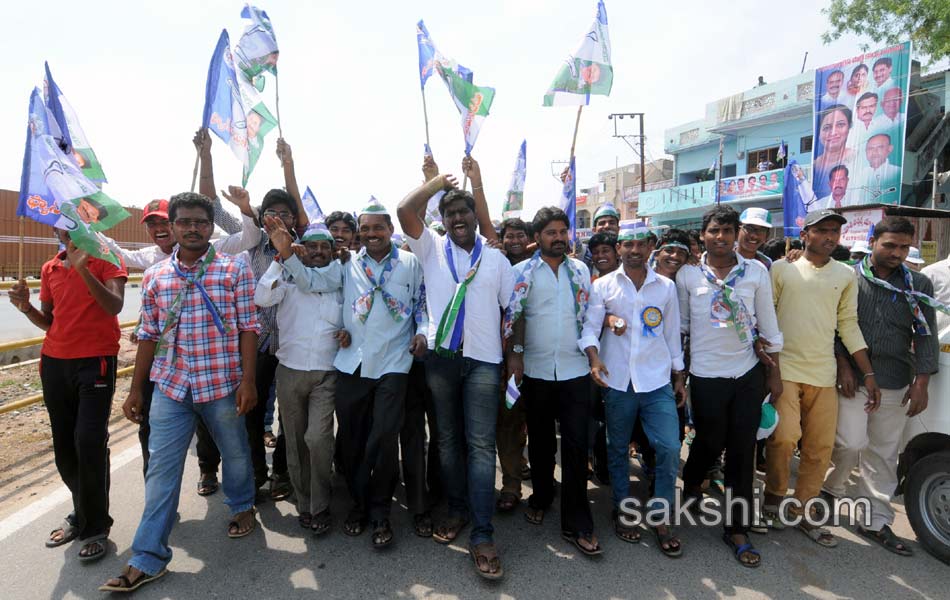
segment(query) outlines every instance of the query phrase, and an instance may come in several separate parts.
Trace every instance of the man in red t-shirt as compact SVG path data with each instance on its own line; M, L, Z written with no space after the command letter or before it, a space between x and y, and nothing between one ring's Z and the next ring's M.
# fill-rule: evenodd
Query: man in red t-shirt
M42 348L40 370L44 399L50 419L56 465L63 481L72 492L73 511L58 528L52 531L46 543L47 547L60 546L78 537L83 544L79 554L81 562L100 559L107 550L107 537L113 521L109 514L109 495L108 424L115 381L120 332L117 316L123 306L127 273L121 261L119 266L90 256L75 246L65 230L54 229L56 236L67 248L43 265L41 273L40 310L31 305L29 287L22 279L9 292L10 300L33 324L47 332Z

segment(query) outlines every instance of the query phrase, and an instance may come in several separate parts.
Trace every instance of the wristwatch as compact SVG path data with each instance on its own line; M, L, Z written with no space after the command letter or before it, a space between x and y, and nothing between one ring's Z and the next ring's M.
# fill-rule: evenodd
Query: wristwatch
M524 352L524 346L519 344L515 344L512 348L512 352L516 354L523 354Z

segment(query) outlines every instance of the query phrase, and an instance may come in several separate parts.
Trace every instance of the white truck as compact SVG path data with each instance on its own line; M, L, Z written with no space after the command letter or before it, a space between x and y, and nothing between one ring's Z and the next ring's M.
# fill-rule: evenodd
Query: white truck
M939 373L930 379L928 408L922 413L908 420L903 433L902 446L898 467L898 485L897 494L903 494L905 507L909 521L921 544L926 550L944 562L950 564L950 326L940 331Z

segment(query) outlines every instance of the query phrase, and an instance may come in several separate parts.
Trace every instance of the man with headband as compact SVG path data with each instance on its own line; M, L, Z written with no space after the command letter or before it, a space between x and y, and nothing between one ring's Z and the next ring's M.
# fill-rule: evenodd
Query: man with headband
M682 554L682 545L669 524L679 463L678 420L676 406L685 402L683 354L680 337L679 309L674 282L656 274L648 265L648 228L640 222L623 222L620 227L617 245L623 267L594 281L579 347L587 353L592 377L598 385L606 389L605 403L608 434L608 456L616 534L625 541L636 544L640 537L629 516L629 476L628 445L637 416L642 416L644 429L657 454L656 494L649 503L651 509L666 511L664 522L655 528L658 546L664 554L674 558Z
M278 350L277 387L286 443L288 471L296 496L299 525L320 536L330 529L331 470L334 445L334 394L337 376L333 363L338 347L349 345L349 337L342 328L342 291L338 288L306 293L298 287L286 263L293 260L307 267L326 268L333 259L334 239L323 220L311 220L301 239L302 251L296 256L291 247L292 237L274 217L266 217L265 223L271 242L279 252L280 260L274 261L259 281L255 293L255 303L262 307L277 306L277 325L284 333Z

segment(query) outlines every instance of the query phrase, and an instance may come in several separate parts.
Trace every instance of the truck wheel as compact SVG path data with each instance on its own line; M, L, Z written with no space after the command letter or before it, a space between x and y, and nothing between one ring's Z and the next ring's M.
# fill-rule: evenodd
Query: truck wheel
M950 450L931 454L917 461L910 471L905 489L905 506L910 523L922 546L933 555L945 563L950 564Z

